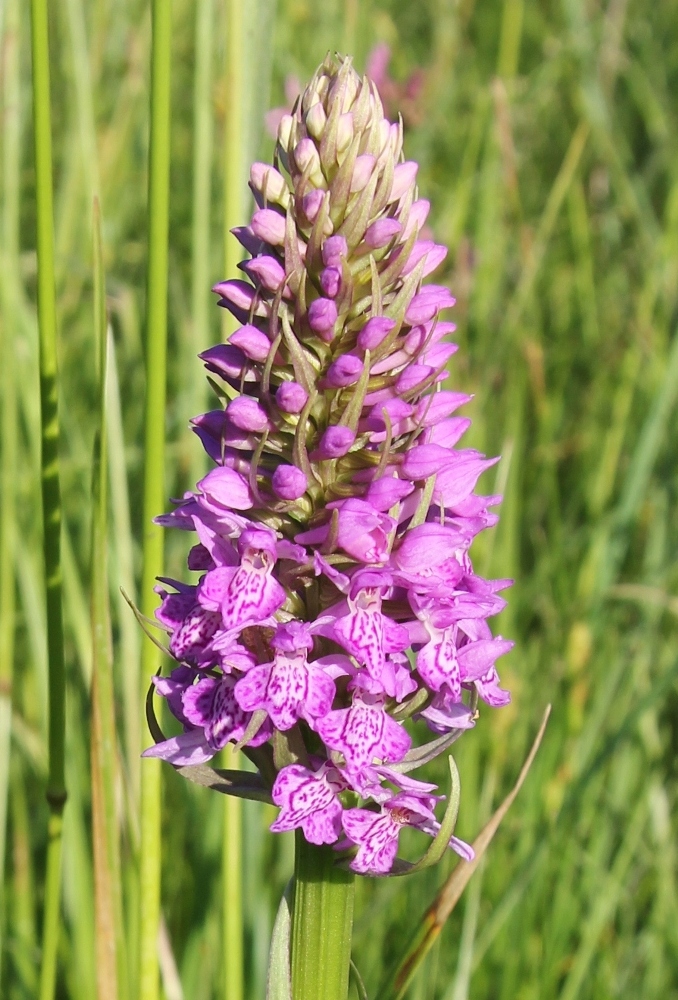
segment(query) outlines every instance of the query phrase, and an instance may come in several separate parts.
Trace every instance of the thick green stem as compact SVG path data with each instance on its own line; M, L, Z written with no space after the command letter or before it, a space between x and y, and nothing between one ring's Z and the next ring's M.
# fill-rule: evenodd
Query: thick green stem
M346 1000L348 992L354 897L354 875L336 866L336 852L329 846L318 847L307 843L300 831L297 830L295 856L295 890L292 929L292 954L291 959L293 1000Z
M149 180L149 260L148 264L143 529L143 559L141 609L146 616L152 617L157 603L153 587L163 568L163 532L152 520L165 506L164 476L167 325L170 122L171 0L152 0L151 114ZM161 844L161 777L159 761L145 761L142 770L141 795L140 899L139 914L139 1000L158 1000L158 978L157 943L160 910ZM158 651L151 641L145 637L142 641L141 681L144 698L151 674L158 671ZM145 724L142 737L146 746L153 742Z
M62 604L62 580L60 556L61 509L58 448L59 438L57 340L54 264L54 244L49 56L47 7L46 0L31 0L32 79L33 83L38 275L37 287L40 354L41 444L41 472L47 637L49 677L49 768L47 794L50 812L48 839L40 994L41 1000L50 1000L54 996L59 928L62 837L62 817L66 796L64 773L65 745L65 691Z

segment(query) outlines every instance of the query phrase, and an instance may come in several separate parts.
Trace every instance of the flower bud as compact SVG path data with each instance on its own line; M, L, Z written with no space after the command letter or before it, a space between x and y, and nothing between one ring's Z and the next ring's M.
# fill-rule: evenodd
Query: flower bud
M248 311L251 307L256 297L256 291L251 285L238 279L231 279L219 283L212 287L212 291L218 294L225 303L235 306L238 310Z
M314 183L321 184L324 180L320 163L320 159L317 148L311 138L303 138L296 146L294 152L294 158L297 166L301 173L306 173Z
M354 122L352 113L345 113L340 116L338 121L337 136L337 149L338 153L342 153L347 150L353 138L354 128Z
M414 488L411 482L391 477L382 476L370 484L365 498L376 510L387 512L397 502L410 494Z
M322 249L322 257L323 261L326 266L341 266L341 257L345 258L348 253L348 249L346 239L340 235L335 236L331 236L324 241Z
M250 183L253 189L257 193L267 202L273 202L286 208L289 201L289 190L283 175L271 165L257 162L250 167Z
M261 330L250 324L245 324L232 334L229 339L229 343L240 349L249 358L254 361L261 362L265 361L268 356L271 346L269 339Z
M326 125L327 117L321 102L317 102L311 107L306 115L305 123L307 130L312 137L319 140Z
M365 325L360 332L357 339L357 345L362 350L374 350L395 327L395 321L386 317L382 317L374 316Z
M420 232L426 221L430 210L430 202L425 199L420 199L412 203L403 235L403 240L406 240L415 228Z
M355 434L350 428L340 425L328 427L321 439L318 450L320 459L332 459L342 457L347 454L355 440Z
M437 473L450 462L450 453L448 449L434 444L428 445L418 445L408 451L405 455L401 468L403 476L414 481L418 481L426 479L430 476Z
M405 277L410 274L421 260L426 259L422 273L422 278L433 272L446 258L448 251L447 247L441 245L437 245L432 241L417 241L413 246L409 257L401 272L402 276Z
M240 380L244 375L245 381L255 381L255 374L249 369L246 356L238 347L225 344L217 344L198 355L208 370L220 376L229 381Z
M406 322L412 325L428 322L442 309L451 307L455 304L455 300L445 286L429 285L423 287L413 298L406 310L405 315Z
M373 249L377 249L385 246L396 236L402 231L402 224L397 219L387 218L383 218L376 221L369 226L366 231L364 237L366 244Z
M339 356L330 366L327 372L325 381L328 386L335 388L345 387L356 383L358 380L363 369L363 363L357 356L350 354L345 354Z
M249 261L243 262L241 266L247 275L254 281L258 281L262 287L271 292L276 292L285 279L285 270L275 258L269 255L260 255Z
M334 328L337 318L337 308L335 304L331 299L323 298L318 298L311 303L308 310L308 319L309 325L314 332L319 334L323 339L328 341L332 339L334 332Z
M308 395L306 391L300 384L295 381L283 381L277 390L275 397L276 404L280 410L287 413L294 414L300 413L303 409L308 399Z
M283 246L285 238L285 217L275 210L269 209L259 209L253 213L251 224L251 229L258 238L273 246Z
M314 223L325 197L325 191L321 189L313 189L305 194L302 199L302 209L309 222Z
M300 469L295 466L289 465L279 465L273 473L271 484L276 495L282 499L291 501L299 499L306 492L307 486L307 482L305 474Z
M414 184L418 169L418 164L414 161L407 161L396 166L394 172L392 188L388 199L389 203L400 200L407 190Z
M250 432L260 432L269 426L269 421L266 413L257 400L250 396L242 395L231 400L228 405L226 412L228 417L237 428Z
M323 270L320 275L320 285L325 295L332 299L336 297L341 286L342 274L340 269L336 267L328 267Z
M294 121L292 115L284 115L282 118L278 127L278 135L277 140L281 147L287 152L289 152L292 132L294 125Z
M357 157L352 175L350 189L351 193L355 193L363 190L370 179L375 168L376 162L376 157L370 154L362 154Z

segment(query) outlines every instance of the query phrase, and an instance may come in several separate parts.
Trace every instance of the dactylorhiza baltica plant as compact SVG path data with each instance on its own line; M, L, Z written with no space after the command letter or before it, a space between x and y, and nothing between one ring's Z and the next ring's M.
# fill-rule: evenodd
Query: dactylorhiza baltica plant
M480 474L497 460L458 445L471 420L456 413L471 397L441 387L456 346L447 340L455 325L439 317L455 303L447 287L423 281L442 263L447 249L421 236L430 204L417 196L417 164L402 158L402 126L386 120L375 85L355 72L349 60L327 59L279 128L273 165L254 163L249 181L257 206L248 225L234 231L249 257L240 264L244 277L214 286L220 302L241 324L226 343L210 347L201 355L221 405L191 421L215 467L158 522L197 534L187 560L194 582L161 580L159 617L177 666L166 676L152 679L184 731L145 751L182 769L205 764L230 742L243 750L259 767L260 777L230 773L233 793L269 798L279 809L272 831L297 830L305 845L330 845L333 862L360 874L388 876L408 867L396 858L399 833L408 824L440 839L436 787L412 776L413 770L442 752L476 721L478 698L495 707L509 702L494 663L513 643L491 633L487 620L506 605L498 593L511 582L476 576L468 553L475 535L498 520L488 509L501 499L473 493ZM413 749L409 720L424 720L432 740ZM466 859L472 848L452 835L444 820L444 842Z

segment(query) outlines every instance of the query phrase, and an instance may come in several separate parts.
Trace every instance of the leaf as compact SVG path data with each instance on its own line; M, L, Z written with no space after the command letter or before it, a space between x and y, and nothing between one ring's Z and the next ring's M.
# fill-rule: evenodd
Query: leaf
M439 830L426 852L419 861L413 864L397 858L389 875L397 876L415 873L438 863L446 852L457 821L460 801L460 780L458 770L454 760L451 755L448 760L450 770L451 786L447 807Z
M450 746L459 739L466 729L455 729L433 741L427 743L408 752L400 763L388 765L391 769L400 773L406 773L422 766L441 754Z
M379 992L377 1000L401 1000L413 978L428 952L438 938L445 924L468 882L480 863L499 826L523 785L541 743L551 710L549 704L544 713L541 724L532 746L513 788L473 843L475 855L473 862L460 861L421 919L406 951L387 983Z
M205 763L200 765L171 765L177 773L188 780L221 793L262 802L272 803L270 791L261 774L243 771L213 768ZM146 717L150 733L156 743L164 742L166 738L157 720L153 704L154 684L150 684L146 699Z
M291 900L293 888L293 879L291 879L286 888L279 906L272 933L267 977L266 1000L292 1000L292 990L290 960L291 930Z

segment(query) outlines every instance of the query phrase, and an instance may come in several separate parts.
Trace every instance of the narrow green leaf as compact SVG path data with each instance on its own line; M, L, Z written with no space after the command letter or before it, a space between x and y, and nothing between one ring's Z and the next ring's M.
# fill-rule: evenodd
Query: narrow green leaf
M292 991L290 957L291 935L291 902L294 882L290 881L282 897L272 932L267 980L266 1000L292 1000Z

